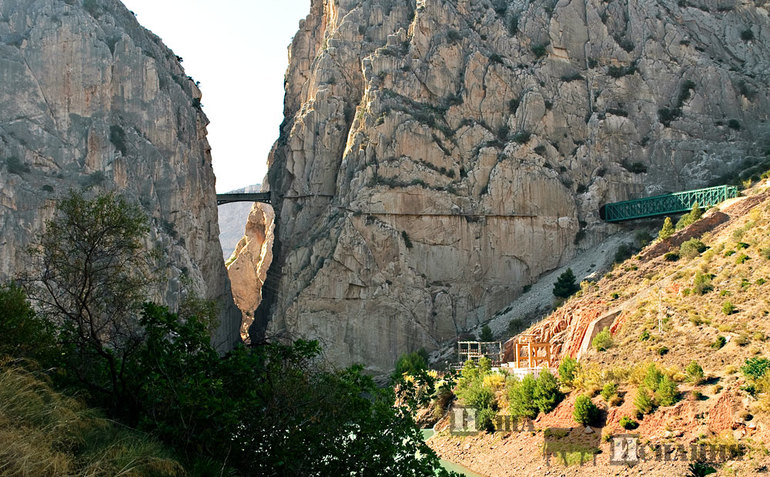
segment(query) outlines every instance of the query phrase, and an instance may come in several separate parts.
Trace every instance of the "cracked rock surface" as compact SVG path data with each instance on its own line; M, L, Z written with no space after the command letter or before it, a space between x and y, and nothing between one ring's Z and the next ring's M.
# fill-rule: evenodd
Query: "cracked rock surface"
M533 1L473 0L312 0L310 12L292 41L286 81L285 119L270 157L268 179L277 218L274 260L252 331L258 335L320 338L328 357L340 364L363 362L374 372L386 372L400 353L424 347L430 350L486 320L520 296L524 287L618 229L599 221L598 208L606 202L703 186L742 167L745 162L764 160L770 134L767 121L770 26L765 1L669 0L537 0Z
M133 15L117 0L82 1L78 0L0 0L0 282L15 277L28 266L25 249L53 212L56 199L71 189L100 187L115 189L141 205L151 219L152 242L160 244L166 262L156 295L148 298L176 308L183 275L189 277L189 287L203 297L219 300L223 304L215 342L220 349L230 349L239 339L240 315L232 299L219 244L215 184L206 132L207 119L200 108L201 94L194 81L185 74L177 57L153 34L140 26Z

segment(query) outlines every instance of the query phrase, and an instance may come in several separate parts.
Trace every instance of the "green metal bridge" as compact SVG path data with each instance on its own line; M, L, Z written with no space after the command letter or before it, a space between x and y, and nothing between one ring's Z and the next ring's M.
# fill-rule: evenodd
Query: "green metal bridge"
M261 202L271 204L270 193L268 192L263 193L239 193L217 194L217 205L220 205L235 202Z
M673 214L690 211L695 203L704 208L715 205L727 199L737 197L738 192L737 187L723 185L715 187L687 191L613 203L609 203L601 207L599 212L602 219L608 222L615 222Z

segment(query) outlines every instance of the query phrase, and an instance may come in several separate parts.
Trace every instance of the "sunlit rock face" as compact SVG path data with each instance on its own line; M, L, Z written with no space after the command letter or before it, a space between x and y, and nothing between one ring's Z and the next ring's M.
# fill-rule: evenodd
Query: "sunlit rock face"
M194 81L185 74L177 57L157 37L140 26L132 13L116 0L83 1L77 0L0 0L0 281L12 278L27 266L26 248L53 212L55 201L70 189L114 189L141 205L151 219L151 239L163 250L165 263L160 289L150 298L176 307L183 281L201 296L218 300L221 304L221 322L214 339L220 350L231 348L239 339L240 314L233 303L218 240L217 210L210 150L206 137L207 119L200 107L201 94Z
M318 338L328 357L341 364L364 362L373 371L387 371L400 353L421 347L432 348L493 315L520 295L523 287L614 230L598 218L598 207L605 202L702 186L741 167L744 161L762 160L770 146L767 119L770 27L765 2L736 2L656 0L646 1L313 0L310 13L293 39L286 79L285 121L269 159L268 181L277 215L274 259L252 330L261 335Z
M268 270L273 260L272 250L274 239L274 227L275 215L273 209L270 205L259 203L254 203L247 219L244 237L238 242L230 259L227 264L228 272L232 285L232 292L235 303L243 313L241 336L244 341L250 342L249 329L254 320L254 312L262 301L262 290Z

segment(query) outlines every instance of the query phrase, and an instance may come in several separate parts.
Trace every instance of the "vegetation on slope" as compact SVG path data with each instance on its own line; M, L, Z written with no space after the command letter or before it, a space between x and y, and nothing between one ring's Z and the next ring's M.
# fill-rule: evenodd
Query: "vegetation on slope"
M0 287L0 354L9 357L0 360L0 442L14 442L5 449L15 470L8 470L0 457L0 474L45 475L93 473L101 475L292 475L315 476L340 475L434 475L440 465L437 456L425 445L411 412L422 399L417 389L432 395L433 380L399 380L397 390L378 387L359 365L339 370L329 368L321 358L321 350L317 342L300 341L290 344L265 344L251 348L240 347L221 357L211 344L210 334L217 305L184 292L178 314L143 300L152 289L154 257L140 246L147 238L146 219L137 208L114 194L99 194L91 198L72 192L61 204L38 242L37 257L42 261L42 275L24 281L40 311L35 314L23 291L14 285ZM97 407L122 424L109 426L95 411L51 389L50 385ZM178 461L170 460L154 441L128 427L156 436ZM43 370L33 376L26 369Z

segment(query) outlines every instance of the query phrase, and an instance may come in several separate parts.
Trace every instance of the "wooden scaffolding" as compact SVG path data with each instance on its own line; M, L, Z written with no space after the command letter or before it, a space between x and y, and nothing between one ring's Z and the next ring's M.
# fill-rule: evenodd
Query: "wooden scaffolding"
M554 364L551 361L551 343L536 341L536 336L529 334L523 334L518 336L514 343L515 353L515 368L527 368L550 367Z
M485 357L489 359L493 366L497 366L501 363L503 354L502 342L463 341L457 341L459 363L462 364L469 360L478 361L481 357Z

